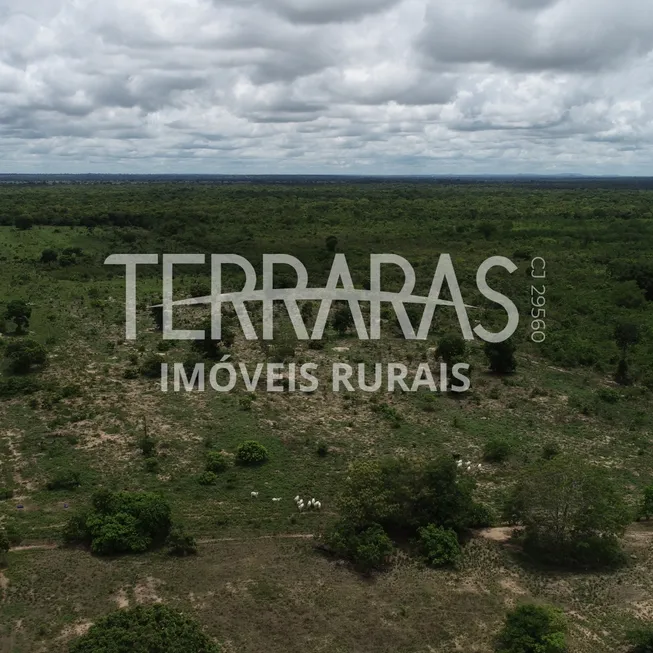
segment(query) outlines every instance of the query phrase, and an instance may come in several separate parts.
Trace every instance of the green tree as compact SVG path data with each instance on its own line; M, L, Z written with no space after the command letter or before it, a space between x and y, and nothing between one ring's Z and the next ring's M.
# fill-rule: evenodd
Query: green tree
M614 335L616 343L622 353L622 358L625 359L629 348L635 345L639 342L640 336L639 328L636 324L629 322L620 322L615 326Z
M495 649L496 653L563 653L567 652L566 639L567 626L562 612L554 608L530 604L526 604L518 607L508 613L504 626L498 636Z
M177 525L173 527L166 541L169 554L180 557L184 557L197 554L197 543L194 537L187 533L182 526Z
M455 364L461 362L467 351L467 346L465 340L457 334L450 334L444 336L440 341L438 346L437 353L447 365L448 367L452 367Z
M7 305L5 312L5 319L13 321L16 326L17 333L23 333L29 326L32 310L28 303L23 300L12 300Z
M444 529L433 524L432 523L418 530L420 549L425 560L430 566L439 567L455 564L458 560L461 554L461 550L456 533L450 529Z
M653 516L653 485L649 485L644 489L643 496L641 511L641 516L648 520Z
M491 371L498 374L509 374L515 372L517 365L515 355L515 346L511 340L507 340L500 343L494 343L486 342L484 345L484 351L488 362L488 366Z
M548 461L540 461L526 470L508 498L514 518L523 528L523 541L525 549L545 562L584 568L615 564L622 560L620 538L632 517L618 489L606 471L578 460L560 455Z
M354 326L354 321L351 312L347 303L338 302L332 320L332 326L337 331L340 336L344 336L351 327Z
M47 352L41 344L31 339L27 339L8 343L5 349L5 357L8 361L10 371L19 374L24 374L29 372L35 367L43 367L47 365Z
M220 647L209 638L195 621L164 605L155 605L150 607L141 606L127 610L115 611L97 621L86 634L77 639L70 645L69 653L220 653Z
M48 264L56 262L58 258L58 254L56 250L50 249L46 249L41 252L40 263Z
M5 565L7 564L7 555L10 548L10 541L9 537L4 528L0 529L0 564Z
M236 459L239 464L251 466L263 464L268 460L269 455L267 449L261 444L258 441L244 441L237 449Z
M205 470L217 474L224 472L228 468L228 463L225 455L220 452L216 451L212 451L207 454Z

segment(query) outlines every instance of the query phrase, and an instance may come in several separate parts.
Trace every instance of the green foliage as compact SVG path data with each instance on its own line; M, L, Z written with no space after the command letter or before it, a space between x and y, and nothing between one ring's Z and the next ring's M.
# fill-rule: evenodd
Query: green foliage
M138 447L145 458L150 458L156 456L157 442L156 438L148 434L145 434L139 438L138 443Z
M624 358L629 348L635 345L639 342L640 336L639 327L635 324L631 322L619 322L615 327L614 336L617 345L622 352Z
M527 470L508 497L508 503L514 520L523 526L523 541L525 550L542 561L560 565L587 568L618 564L623 558L619 539L632 517L623 499L607 472L578 460L557 456L551 460L538 462Z
M365 573L384 567L395 549L392 541L382 527L378 524L372 524L362 527L358 527L346 521L340 521L325 535L325 543L336 555L350 560L358 571Z
M199 475L198 480L199 484L206 486L213 485L217 484L218 478L217 474L211 471L206 471Z
M39 259L41 263L48 264L56 262L58 258L58 253L54 249L48 248L43 250Z
M81 485L81 477L78 471L63 471L60 472L47 482L46 487L49 491L66 490L73 490L77 488Z
M162 360L160 356L152 355L144 359L139 368L141 375L150 378L159 378L161 374L161 366Z
M127 610L115 611L97 621L86 634L77 639L70 646L68 653L220 653L220 647L212 642L202 631L199 625L193 620L163 605L141 606Z
M329 447L327 443L325 442L320 442L317 446L316 452L319 457L325 457L328 455L329 451Z
M452 530L439 527L433 524L430 524L425 527L418 529L419 540L418 541L421 552L428 565L435 567L439 567L456 564L461 554L461 550L456 533Z
M348 304L341 302L336 302L336 307L332 319L332 326L340 336L344 336L354 325L354 320Z
M484 461L498 463L504 462L514 453L514 446L512 441L502 436L494 436L488 440L485 444L483 452Z
M239 464L250 466L259 465L265 463L269 457L267 449L261 444L259 442L250 440L244 442L237 448L236 459Z
M13 321L16 327L18 333L22 333L29 326L32 310L28 303L23 300L12 300L7 304L4 316L7 320Z
M38 391L41 387L38 381L29 377L10 377L6 379L0 380L0 398L10 399L11 398L24 395L31 395Z
M326 248L328 252L335 252L338 244L338 239L334 236L330 236L328 237L327 237L325 242Z
M183 557L197 554L197 543L194 537L188 534L182 526L174 526L166 540L166 544L168 548L168 554L176 556Z
M509 374L515 372L517 365L515 355L515 345L511 340L507 340L500 343L492 343L488 342L484 343L484 350L490 371L497 374Z
M159 461L155 458L148 458L145 462L145 471L149 473L156 473L160 470L160 466Z
M647 624L637 628L628 633L628 638L632 647L628 653L653 653L653 625Z
M623 357L619 362L617 368L615 372L614 377L615 382L622 386L628 386L632 385L633 381L628 363Z
M448 455L432 461L421 463L400 459L392 459L377 461L360 461L353 465L338 504L342 522L359 529L377 523L390 534L400 536L417 533L418 529L432 524L459 532L481 525L478 520L487 521L487 511L480 508L473 498L474 480L468 476L460 476L455 462Z
M508 613L504 626L498 636L495 651L499 653L563 653L567 652L566 639L567 628L563 614L555 608L530 604L525 604L518 607Z
M14 496L14 493L12 489L4 487L0 487L0 501L10 499Z
M644 489L641 508L640 515L646 519L650 519L653 514L653 485L649 485Z
M146 492L112 492L105 489L93 494L93 507L88 513L79 513L72 515L64 531L64 540L69 543L79 542L88 545L95 554L108 555L130 552L143 552L164 541L171 529L170 508L167 502L158 495Z
M445 335L439 342L437 350L438 354L446 364L450 367L457 363L462 362L467 350L467 346L465 340L458 335L451 334L449 335Z
M228 468L228 463L227 459L223 453L216 451L211 451L207 453L205 471L217 474L224 472Z
M45 367L47 364L47 353L44 347L39 343L30 339L24 339L11 342L5 347L5 357L8 361L10 371L19 374L24 374L29 372L35 367Z

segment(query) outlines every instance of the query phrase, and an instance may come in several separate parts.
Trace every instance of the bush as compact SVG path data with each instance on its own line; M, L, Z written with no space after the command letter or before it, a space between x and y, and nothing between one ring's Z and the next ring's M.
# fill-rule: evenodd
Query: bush
M168 548L168 554L176 556L183 557L197 554L197 543L194 537L186 533L183 527L179 526L172 527L172 529L166 541L166 544Z
M484 460L488 462L500 463L506 461L513 453L513 443L505 438L498 436L492 438L487 441L484 447L483 456Z
M209 485L215 485L218 480L218 476L214 472L208 471L203 472L198 478L198 482L202 485L208 486Z
M13 490L8 488L0 488L0 500L5 500L13 498L14 494Z
M594 467L584 462L557 456L551 460L539 462L527 469L507 499L507 505L514 521L524 527L522 539L525 550L541 561L569 567L590 568L614 565L624 561L619 539L633 518L623 499L606 470Z
M338 555L351 560L357 570L365 573L384 567L394 550L392 541L382 527L378 524L373 524L359 529L345 522L340 522L332 528L325 538L326 545Z
M145 471L149 473L156 473L159 471L160 467L159 461L155 458L148 458L145 462Z
M55 250L51 249L46 249L41 252L40 263L48 264L56 262L58 258L58 254Z
M207 454L205 470L212 473L217 474L224 472L228 466L228 462L225 456L220 452L212 451Z
M439 567L455 564L460 556L461 550L456 533L449 529L444 529L433 524L430 524L418 530L420 549L425 560L430 566Z
M266 448L256 441L246 441L239 446L236 453L236 459L240 465L248 465L250 466L264 464L268 459L268 452Z
M80 474L75 471L66 471L58 474L49 481L47 482L46 487L48 491L65 490L73 490L81 485Z
M141 606L127 610L119 610L99 619L86 634L71 643L69 653L160 653L219 653L220 649L201 629L195 621L163 605Z
M47 363L47 353L44 347L39 343L30 339L26 339L15 342L10 342L5 349L5 356L8 360L9 368L13 373L22 374L30 372L33 367L37 366L44 367Z
M566 640L566 625L563 614L559 610L549 607L526 604L516 608L508 613L504 626L497 638L496 653L563 653L567 651Z
M40 389L40 384L34 379L27 377L11 377L4 380L0 381L0 398L12 398L18 396L22 396L34 394L36 392Z
M325 457L329 454L329 449L328 444L324 442L319 442L316 451L318 456L321 457Z
M628 638L633 647L629 653L653 653L653 625L646 625L633 630L628 634Z
M7 305L4 316L8 320L13 321L16 326L17 332L21 333L29 326L32 310L28 303L23 300L12 300Z
M93 494L93 507L89 512L71 515L64 532L64 540L69 543L79 542L88 545L95 554L108 555L129 552L143 552L164 541L170 531L171 525L169 505L163 498L155 494L146 492L114 492L103 490Z
M509 340L499 343L494 343L486 342L484 345L484 351L488 362L488 366L491 371L498 374L509 374L514 372L517 366L515 356L515 345Z
M457 363L459 363L465 355L467 348L465 340L461 337L457 335L445 335L440 341L437 350L438 354L446 364L450 367Z
M334 236L330 236L326 238L325 242L326 248L328 252L335 252L338 244L338 239Z
M157 440L153 437L149 435L144 435L139 438L138 442L138 446L142 453L144 457L150 458L156 456Z
M161 373L161 366L162 360L159 356L153 355L147 357L141 364L139 370L142 375L149 378L156 378L160 377Z
M644 489L641 511L640 515L648 520L653 514L653 484Z
M340 302L342 303L336 303L336 308L332 320L332 327L337 331L340 336L344 336L348 330L354 326L354 320L348 304Z
M558 456L561 452L559 445L553 442L549 442L544 445L542 452L542 458L546 460L550 460Z

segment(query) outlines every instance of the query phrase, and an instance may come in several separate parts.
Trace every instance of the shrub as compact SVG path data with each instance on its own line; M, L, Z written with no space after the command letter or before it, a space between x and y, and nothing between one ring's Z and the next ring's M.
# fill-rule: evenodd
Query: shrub
M653 514L653 484L644 489L641 511L641 516L648 520Z
M155 458L148 458L145 462L145 471L149 473L156 473L159 471L160 467L159 461Z
M335 252L336 249L338 244L338 239L334 236L330 236L326 238L325 242L326 248L328 252Z
M318 456L321 457L325 457L329 454L329 449L328 444L324 442L319 442L316 451Z
M5 319L13 321L16 326L18 333L21 333L29 326L32 310L28 303L23 300L12 300L7 305L4 315Z
M168 552L171 555L183 557L197 554L197 543L194 537L185 532L184 528L180 526L175 526L172 529L166 541Z
M517 366L515 356L515 345L509 340L499 343L494 343L486 342L484 345L484 351L488 362L488 366L491 371L498 374L509 374L514 372Z
M455 564L460 557L461 551L456 533L452 530L448 529L444 529L433 524L430 524L418 530L420 549L425 560L430 566L439 567Z
M0 398L7 398L7 399L18 396L30 395L36 393L40 388L40 384L34 379L27 377L11 377L4 380L0 381Z
M543 447L542 454L542 458L546 460L550 460L558 456L561 452L559 445L553 442L548 442Z
M129 552L143 552L164 541L170 531L171 525L169 504L157 494L145 492L114 492L102 490L93 495L91 511L72 515L64 529L64 540L69 543L79 542L90 546L92 551L100 555L108 555Z
M155 438L149 435L145 434L139 438L138 442L138 446L144 456L148 458L156 456L157 441Z
M513 454L513 443L509 440L500 436L496 436L489 439L485 444L483 452L483 457L485 461L499 463L506 461Z
M628 638L633 647L629 653L653 653L653 625L646 625L635 629L628 633Z
M127 610L119 610L99 619L84 635L72 642L69 649L70 653L152 653L165 651L167 653L219 653L220 649L201 629L195 621L163 605L141 606Z
M465 340L459 335L445 335L440 341L438 347L437 352L444 362L450 367L459 362L460 362L465 355L467 348Z
M240 465L259 465L265 463L268 459L268 452L266 448L257 441L247 441L239 445L236 454L236 459Z
M632 385L633 381L629 370L629 366L626 360L622 358L619 362L617 369L614 375L615 382L622 386L627 386Z
M81 485L80 473L73 471L65 471L57 474L57 475L47 482L46 487L48 491L65 490L71 490L75 489Z
M349 329L354 325L354 320L349 307L348 303L337 303L335 311L332 320L332 326L337 331L340 336L344 336Z
M123 373L123 378L129 380L137 379L139 376L139 372L138 368L132 367L127 367Z
M504 626L498 636L495 650L499 653L564 653L567 649L565 638L567 630L563 614L559 610L549 607L526 604L516 608L508 613Z
M15 373L22 374L30 372L33 367L37 366L44 367L47 363L47 353L44 347L39 343L30 339L26 339L15 342L10 342L5 349L5 356L8 360L10 370Z
M392 541L382 527L378 524L374 524L361 528L357 528L346 522L340 522L334 526L325 537L326 544L334 553L351 561L357 570L367 573L373 570L382 568L387 562L394 550Z
M141 364L139 370L141 375L145 376L149 378L158 378L161 374L161 365L162 361L160 357L155 355L147 357Z
M0 489L0 500L5 500L13 498L14 494L13 490L5 487L1 488Z
M46 264L52 263L56 262L58 258L58 254L55 250L51 249L46 249L41 252L40 262Z
M214 472L208 471L203 472L198 478L198 482L202 485L208 486L209 485L215 485L218 480L218 476Z
M623 555L619 539L632 517L623 499L607 472L578 460L557 456L551 460L539 462L527 469L506 500L515 521L523 526L523 542L525 550L544 562L573 567L588 568L613 565L623 561Z
M205 470L212 473L217 474L224 472L228 466L228 462L225 456L220 452L212 451L207 454Z

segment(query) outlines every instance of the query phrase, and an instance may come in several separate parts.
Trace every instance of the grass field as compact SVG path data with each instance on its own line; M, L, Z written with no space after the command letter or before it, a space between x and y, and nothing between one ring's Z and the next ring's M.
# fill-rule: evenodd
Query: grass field
M32 305L29 335L46 346L51 364L37 375L42 387L32 394L0 401L0 486L14 489L14 497L0 502L0 520L18 526L23 542L11 551L1 577L1 651L21 653L65 651L69 640L110 609L163 600L195 615L228 653L323 651L329 653L487 653L508 607L531 598L563 607L570 624L570 652L589 653L624 651L624 632L637 620L653 618L653 528L642 522L631 526L624 541L630 564L613 572L574 573L534 567L503 536L502 525L470 539L457 570L429 570L401 551L391 569L368 578L313 549L313 537L337 517L337 498L353 461L387 456L429 460L444 452L480 464L487 441L497 436L510 440L512 453L503 463L485 463L476 474L477 494L498 513L503 494L525 466L541 458L545 444L608 469L633 507L652 480L653 303L644 300L625 307L613 301L626 282L609 273L616 260L645 260L653 240L653 194L643 191L604 190L550 191L512 187L366 187L257 189L164 184L163 185L0 188L0 214L29 214L37 219L30 230L0 225L0 282L5 300L24 299ZM326 382L313 394L257 392L252 402L241 387L230 393L162 393L156 378L125 378L125 372L154 354L170 364L195 359L188 343L176 342L166 349L146 307L161 297L160 267L139 276L138 340L124 340L124 280L121 271L102 264L108 254L140 252L236 252L258 262L262 253L286 252L301 258L320 286L332 262L323 240L335 233L359 287L366 281L368 254L391 251L411 260L418 273L418 288L428 290L439 253L451 253L467 303L479 302L473 272L488 255L510 256L520 268L512 275L495 273L494 282L527 315L530 299L530 260L535 255L547 259L547 341L541 346L530 341L529 319L523 317L517 335L517 373L504 377L487 373L481 342L472 342L466 361L472 364L472 391L460 395L423 392L333 393ZM63 524L99 487L160 492L171 503L174 520L183 523L200 542L198 557L175 560L161 551L106 559L59 546ZM284 335L269 348L236 336L233 359L253 365L279 356L328 368L332 362L405 362L412 370L422 361L434 361L439 338L456 327L452 310L440 317L426 342L405 341L387 319L381 341L367 342L330 330L324 349L315 350ZM258 468L230 467L212 487L197 483L209 448L233 455L240 443L254 438L269 450L270 462ZM637 322L643 335L628 355L635 383L618 387L612 377L620 354L611 334L619 317ZM67 267L38 263L43 249L82 248L81 259ZM180 274L176 297L190 297L194 285L208 282L208 270L199 268ZM63 470L79 471L82 485L75 490L48 491L45 483ZM146 431L158 440L158 471L148 471L137 441ZM291 498L297 495L319 497L324 510L299 514ZM203 309L184 309L174 316L179 325L198 326ZM474 320L500 321L503 313L485 309ZM108 213L123 213L121 225L101 223ZM85 216L98 217L92 227L77 223ZM7 323L2 341L17 338ZM317 455L320 443L328 445L328 455Z

